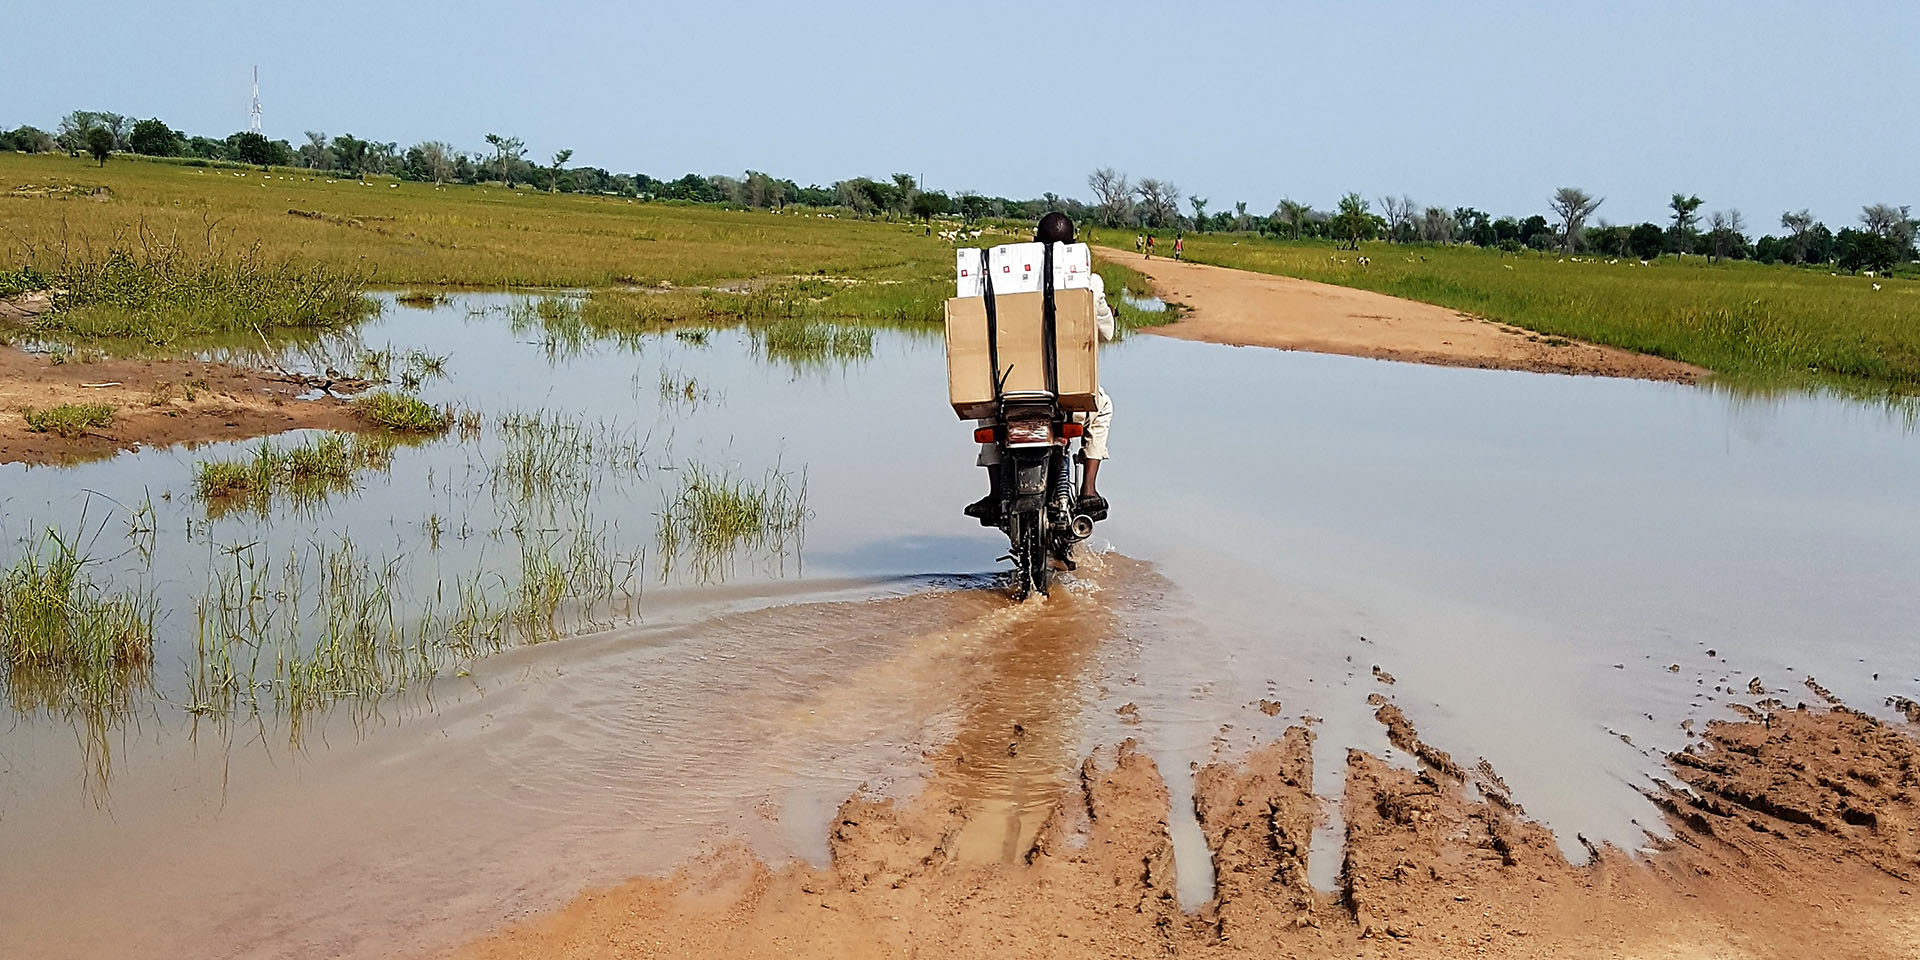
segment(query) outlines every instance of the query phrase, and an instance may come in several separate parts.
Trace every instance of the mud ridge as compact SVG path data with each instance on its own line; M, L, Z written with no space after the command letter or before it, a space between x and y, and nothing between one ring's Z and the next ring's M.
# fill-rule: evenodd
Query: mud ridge
M1920 742L1865 715L1842 708L1777 714L1766 723L1717 722L1673 762L1674 781L1649 788L1674 833L1636 853L1589 845L1589 863L1571 864L1546 829L1526 818L1489 764L1475 766L1482 799L1470 798L1467 779L1428 761L1410 771L1359 750L1348 751L1342 812L1346 824L1338 890L1316 891L1308 881L1309 839L1323 806L1312 790L1312 733L1298 725L1234 763L1210 763L1195 773L1194 809L1217 875L1214 897L1191 914L1177 904L1166 784L1148 755L1133 740L1087 757L1064 783L1033 845L1006 862L974 863L952 856L951 840L980 809L942 787L953 770L939 770L912 800L854 798L843 804L832 828L830 865L769 867L736 850L700 859L667 878L640 878L466 947L462 958L667 956L956 957L1351 957L1386 948L1403 957L1830 956L1910 959L1920 920L1909 878L1920 866ZM1381 709L1381 722L1419 748L1418 734L1399 708Z

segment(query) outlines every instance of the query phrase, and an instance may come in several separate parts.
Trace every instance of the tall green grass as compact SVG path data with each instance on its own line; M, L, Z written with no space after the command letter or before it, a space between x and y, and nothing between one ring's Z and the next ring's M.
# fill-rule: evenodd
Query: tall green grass
M154 610L150 600L129 592L108 592L95 585L87 570L91 561L54 530L46 531L40 550L30 550L0 576L0 665L4 665L6 685L16 709L71 708L95 711L123 709L132 690L145 684L152 664Z
M354 401L354 410L362 419L375 426L402 433L435 434L447 431L453 424L458 412L449 407L436 407L410 395L384 390L365 393Z
M782 558L799 546L808 517L804 474L796 488L790 475L775 468L757 483L729 472L695 463L678 470L679 488L664 504L656 532L663 580L682 565L701 582L723 579L737 555L745 551L761 551Z
M364 293L365 276L342 268L269 259L255 248L237 256L188 252L178 244L144 249L117 245L98 252L86 248L31 253L53 294L50 310L30 322L29 329L39 336L62 341L85 340L127 341L153 345L171 345L206 337L292 328L326 329L356 322L376 313L379 305Z
M205 505L209 517L217 517L244 509L264 518L270 513L276 496L285 496L295 508L312 506L332 495L356 489L360 472L387 469L391 464L395 441L383 436L327 434L285 449L266 439L258 443L250 456L244 458L202 461L194 465L194 493Z
M1867 381L1913 392L1920 384L1920 280L1832 276L1823 270L1743 262L1708 264L1701 258L1661 258L1645 266L1635 259L1529 253L1516 255L1465 247L1367 245L1368 265L1322 244L1284 242L1247 237L1189 236L1186 255L1195 261L1346 285L1440 305L1550 335L1575 338L1696 364L1736 379L1769 382Z

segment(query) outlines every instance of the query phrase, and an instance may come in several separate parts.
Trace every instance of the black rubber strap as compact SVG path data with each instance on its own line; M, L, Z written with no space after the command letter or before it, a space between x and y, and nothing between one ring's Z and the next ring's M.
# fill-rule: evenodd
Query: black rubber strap
M997 340L997 319L990 261L987 250L983 248L980 252L980 266L982 277L990 366L994 400L998 402L1000 398L1003 379L998 361Z
M1048 387L1057 399L1059 392L1057 362L1056 319L1053 263L1054 259L1054 243L1044 243L1043 266L1043 355Z

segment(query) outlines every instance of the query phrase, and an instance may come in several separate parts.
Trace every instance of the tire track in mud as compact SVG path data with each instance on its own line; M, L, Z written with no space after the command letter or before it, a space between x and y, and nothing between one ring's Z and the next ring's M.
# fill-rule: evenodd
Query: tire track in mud
M1069 592L1044 605L990 606L952 628L918 632L891 658L855 672L808 707L816 718L878 686L903 685L954 704L951 735L927 755L930 771L911 798L857 795L840 804L829 829L827 864L771 868L740 847L720 850L664 878L640 878L460 950L460 958L664 956L974 957L1361 956L1785 956L1914 957L1920 929L1912 879L1920 870L1920 742L1905 730L1834 704L1716 723L1668 764L1674 778L1646 791L1667 814L1667 836L1649 830L1646 851L1587 844L1589 863L1572 865L1484 759L1469 769L1424 741L1401 708L1377 695L1369 699L1391 743L1415 759L1410 769L1356 748L1346 752L1338 886L1326 892L1309 883L1313 834L1334 812L1313 791L1313 731L1293 724L1237 761L1202 764L1193 773L1193 809L1216 875L1211 899L1188 913L1178 903L1167 780L1136 740L1084 754L1075 729L1091 657L1116 622L1104 611L1128 592L1133 562L1112 558L1102 603Z

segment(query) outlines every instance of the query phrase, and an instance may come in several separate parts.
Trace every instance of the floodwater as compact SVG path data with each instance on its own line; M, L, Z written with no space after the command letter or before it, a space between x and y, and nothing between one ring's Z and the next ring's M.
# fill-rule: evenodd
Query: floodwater
M831 811L856 791L902 795L937 765L980 808L959 844L962 857L1005 860L1028 843L1047 799L1091 748L1137 737L1168 778L1184 900L1204 900L1210 879L1189 809L1192 764L1233 757L1304 719L1316 732L1316 789L1336 801L1349 746L1393 755L1366 699L1376 692L1398 703L1434 746L1495 767L1521 803L1577 853L1576 836L1638 849L1660 820L1637 791L1697 724L1761 700L1814 701L1809 676L1855 707L1884 715L1887 696L1920 696L1920 438L1899 411L1812 393L1760 396L1679 385L1428 367L1133 336L1103 354L1103 376L1116 401L1114 455L1101 485L1115 505L1078 572L1047 601L1011 606L993 580L1005 543L957 513L983 486L964 425L945 408L939 339L880 330L871 356L813 363L772 357L744 331L568 346L507 322L513 295L465 295L432 310L391 306L358 342L451 355L422 395L482 411L482 433L403 448L354 490L299 509L211 518L189 495L193 462L250 451L252 444L151 451L69 469L0 467L0 555L17 556L34 527L88 522L102 577L150 588L160 609L153 689L103 736L66 717L19 713L0 736L0 943L17 956L382 957L429 952L638 873L664 871L719 844L743 843L771 858L822 859ZM198 601L243 544L272 558L342 539L393 576L404 610L460 576L512 582L530 531L625 559L617 587L564 618L573 637L458 662L426 689L308 716L296 740L269 702L261 719L188 715ZM692 565L661 556L655 518L692 465L805 483L805 536ZM494 469L511 455L496 418L538 410L591 431L604 455L573 494L522 495ZM152 501L156 523L147 552L125 550L127 505ZM1316 846L1310 866L1322 885L1338 870L1338 846Z

